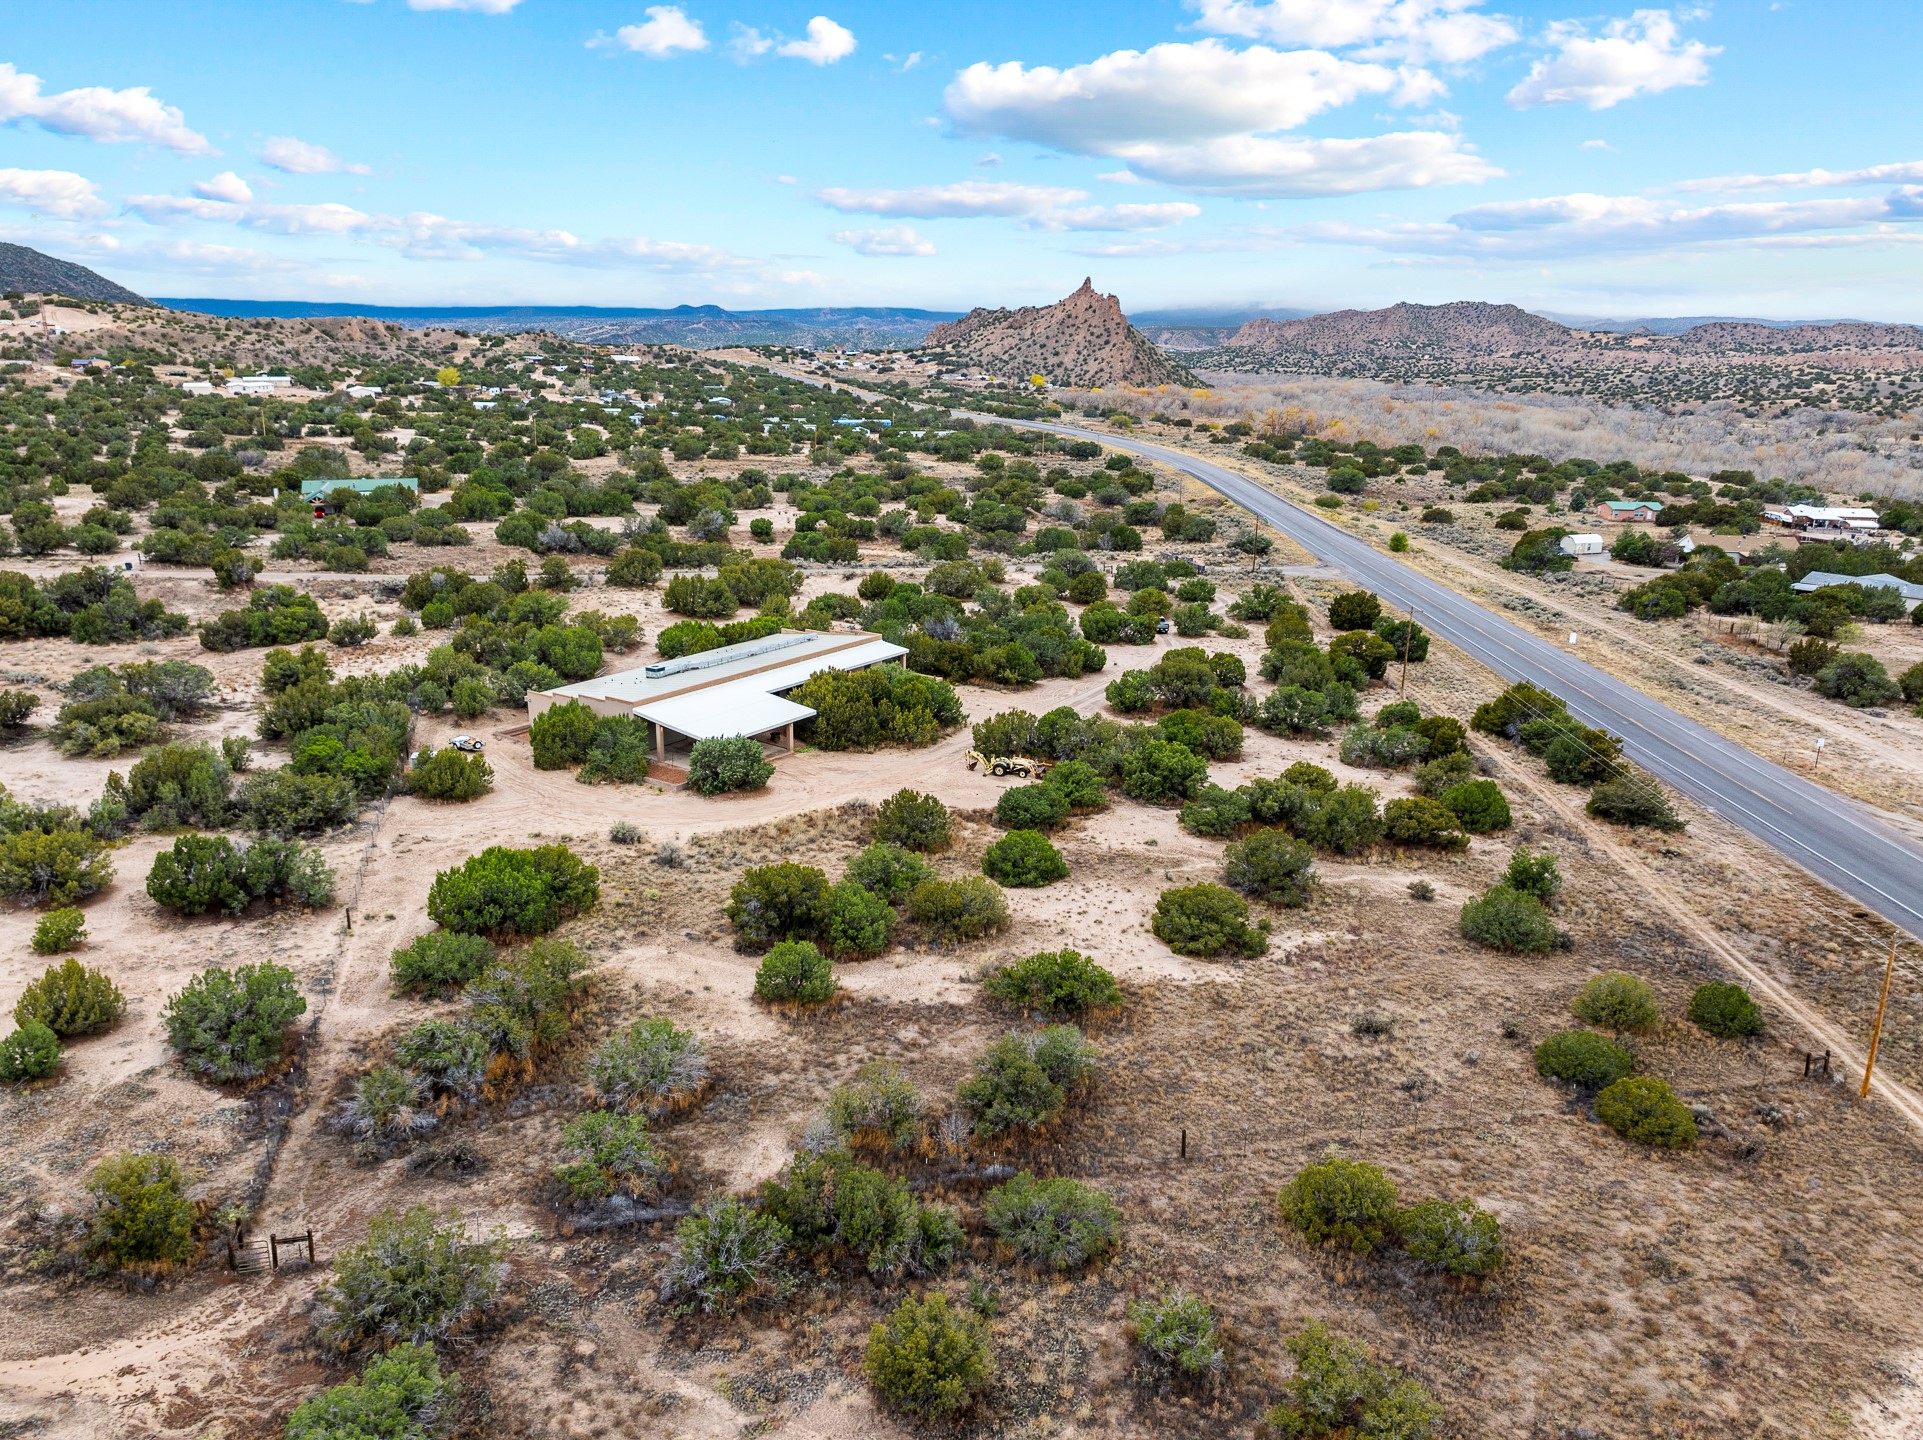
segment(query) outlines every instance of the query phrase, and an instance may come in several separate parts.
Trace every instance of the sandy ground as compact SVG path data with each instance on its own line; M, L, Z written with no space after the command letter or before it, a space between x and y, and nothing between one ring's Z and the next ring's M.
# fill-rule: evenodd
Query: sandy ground
M948 950L912 933L880 959L838 966L845 999L825 1014L796 1018L760 1008L720 910L743 867L797 858L835 875L867 836L867 806L902 785L936 792L961 817L942 874L975 871L1001 781L965 770L966 729L923 751L787 757L765 791L718 801L652 786L592 787L534 768L508 714L478 724L424 719L424 742L466 727L487 735L496 790L464 808L399 798L324 842L343 900L327 912L265 911L231 921L175 922L140 887L161 838L137 837L116 853L117 882L89 905L88 961L113 972L132 1002L122 1027L75 1047L57 1084L0 1097L9 1226L0 1242L0 1426L48 1436L266 1436L300 1397L351 1372L310 1340L311 1272L238 1280L206 1266L147 1288L48 1273L34 1249L87 1204L80 1182L101 1155L138 1145L172 1149L211 1206L258 1189L260 1230L317 1230L323 1263L383 1206L426 1202L515 1237L509 1303L448 1353L470 1390L463 1435L901 1436L858 1380L861 1338L898 1291L840 1267L805 1270L782 1306L699 1324L667 1313L653 1298L670 1227L595 1229L558 1217L540 1197L588 1045L616 1023L660 1013L703 1034L717 1079L702 1105L661 1125L678 1204L773 1175L834 1086L871 1057L898 1060L940 1109L984 1045L1019 1019L982 999L977 978L996 961L1070 943L1118 973L1128 1004L1091 1028L1106 1057L1102 1084L1064 1123L1004 1158L1110 1188L1128 1217L1122 1254L1066 1282L1010 1270L982 1242L942 1289L976 1279L999 1292L994 1428L1024 1435L1245 1433L1287 1372L1279 1338L1309 1315L1363 1337L1436 1389L1450 1437L1907 1435L1922 1427L1923 1331L1911 1302L1919 1132L1898 1109L1800 1078L1802 1050L1866 1033L1882 959L1844 903L1780 872L1750 841L1698 812L1686 837L1620 836L1594 824L1525 757L1493 751L1518 827L1454 857L1412 853L1324 861L1311 907L1277 912L1270 953L1252 962L1200 962L1173 955L1146 928L1161 888L1220 876L1221 844L1185 834L1170 811L1121 802L1061 833L1071 880L1009 895L1013 925L987 940ZM330 1097L417 1019L449 1007L390 993L387 956L422 930L432 876L486 845L564 839L602 869L604 904L563 931L599 962L576 1040L524 1089L445 1125L406 1154L364 1155L323 1125ZM1749 972L1777 987L1762 1040L1711 1044L1678 1020L1638 1044L1642 1062L1715 1118L1699 1150L1660 1159L1629 1148L1532 1072L1528 1047L1557 1028L1585 976L1614 967L1646 975L1673 1016L1699 980ZM1363 1262L1303 1250L1273 1220L1274 1189L1329 1145L1386 1165L1408 1198L1470 1194L1503 1217L1512 1263L1493 1287L1454 1292L1392 1258ZM158 1009L199 967L270 956L295 968L316 1023L297 1079L247 1095L190 1082L165 1058ZM1205 1293L1224 1314L1231 1378L1211 1393L1166 1399L1132 1380L1122 1306L1175 1282ZM1517 839L1557 852L1571 883L1558 911L1575 949L1521 962L1476 949L1455 936L1455 909L1499 873ZM206 656L191 638L99 652L44 641L7 646L4 665L57 682L87 664L167 654L210 665L222 706L186 738L251 729L259 652ZM1107 679L1149 662L1162 644L1112 648L1108 672L1010 694L962 686L967 711L1099 709ZM31 738L0 755L16 794L85 802L113 762L67 760ZM1396 796L1407 776L1346 770L1328 743L1250 733L1243 758L1211 768L1224 785L1310 759ZM1440 645L1412 678L1415 699L1462 716L1498 687L1488 674ZM1885 1073L1913 1085L1923 1065L1923 985L1906 956L1883 1049ZM0 913L0 1006L45 964L26 949L31 915ZM974 1212L984 1185L932 1161L903 1162L923 1192ZM362 577L310 581L329 613L397 614ZM137 583L200 617L222 606L204 578L146 571ZM439 636L379 640L336 661L350 671L419 659ZM656 594L592 588L575 603L663 622ZM485 572L498 547L399 556ZM1338 588L1311 568L1294 582L1314 602ZM641 826L644 843L618 847L604 838L617 820ZM1363 1010L1391 1018L1387 1037L1353 1033ZM805 595L849 586L840 570L811 575ZM468 1145L478 1174L433 1162ZM1255 660L1260 634L1221 647Z

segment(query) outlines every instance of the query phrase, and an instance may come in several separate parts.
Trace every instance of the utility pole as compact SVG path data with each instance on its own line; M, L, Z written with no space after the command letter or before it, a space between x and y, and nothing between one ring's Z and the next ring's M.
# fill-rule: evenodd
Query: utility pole
M1873 1070L1878 1051L1893 974L1897 944L1896 936L1892 935L1889 945L1888 957L1877 1014L1866 1061L1866 1067L1859 1098L1866 1098L1869 1092Z
M1405 628L1401 676L1398 693L1399 699L1406 694L1409 660L1417 611L1412 606Z

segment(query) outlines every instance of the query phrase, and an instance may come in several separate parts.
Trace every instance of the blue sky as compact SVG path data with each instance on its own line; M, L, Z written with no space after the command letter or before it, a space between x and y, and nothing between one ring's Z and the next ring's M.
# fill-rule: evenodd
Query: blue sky
M0 41L0 236L79 260L150 294L456 304L972 305L1047 302L1090 276L1133 308L1257 303L1308 308L1479 298L1585 315L1740 314L1923 321L1923 111L1906 94L1923 40L1923 7L1891 0L1753 0L1641 9L1487 0L1197 0L1106 4L630 3L607 0L72 0L11 7Z

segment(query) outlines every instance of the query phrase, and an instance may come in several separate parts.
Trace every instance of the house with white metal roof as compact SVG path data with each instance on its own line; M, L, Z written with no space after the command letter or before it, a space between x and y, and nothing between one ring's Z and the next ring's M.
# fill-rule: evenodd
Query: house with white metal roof
M580 702L600 716L630 715L651 725L656 759L665 762L669 748L705 739L746 736L794 750L794 726L817 712L786 697L787 693L822 671L852 671L901 660L907 649L867 632L782 632L770 636L654 663L527 695L530 721L558 703Z

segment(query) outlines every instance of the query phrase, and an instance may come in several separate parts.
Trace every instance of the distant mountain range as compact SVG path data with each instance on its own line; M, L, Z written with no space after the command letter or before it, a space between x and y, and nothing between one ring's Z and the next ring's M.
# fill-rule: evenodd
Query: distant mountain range
M1637 328L1650 333L1570 326L1512 305L1455 302L1441 305L1398 304L1378 310L1346 310L1288 320L1253 319L1228 337L1214 363L1232 366L1234 357L1288 358L1298 363L1350 360L1359 357L1435 361L1567 356L1608 347L1647 345L1653 354L1706 353L1817 353L1837 351L1923 351L1923 328L1849 321L1787 325L1735 320L1700 320L1674 332L1655 332L1646 324Z
M105 278L85 266L52 257L32 248L9 243L0 243L0 291L64 295L79 299L145 306L152 303L137 293Z
M923 342L923 350L945 362L1014 378L1040 373L1051 384L1079 386L1193 384L1195 378L1130 323L1117 298L1094 291L1090 278L1076 291L1055 305L1006 309L976 308L960 319L934 327Z
M1695 327L1711 324L1741 324L1783 329L1811 326L1870 323L1843 319L1822 319L1803 321L1780 320L1756 317L1712 316L1677 317L1647 317L1635 319L1603 319L1548 312L1543 312L1556 321L1577 330L1629 334L1639 332L1668 336L1679 335Z
M961 312L885 307L831 307L734 311L711 305L664 308L568 307L398 307L292 301L255 301L168 297L157 302L173 309L233 317L310 318L365 315L415 328L454 328L482 334L546 330L578 342L608 344L677 344L699 349L744 345L785 345L804 348L845 344L863 348L906 347L917 345L936 324L959 318Z

